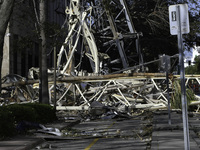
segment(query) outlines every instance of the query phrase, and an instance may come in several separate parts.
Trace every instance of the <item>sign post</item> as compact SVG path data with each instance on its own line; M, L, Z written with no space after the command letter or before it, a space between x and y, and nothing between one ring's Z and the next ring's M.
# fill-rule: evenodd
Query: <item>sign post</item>
M189 25L188 8L187 4L180 4L176 5L173 5L169 6L169 10L170 28L170 33L173 35L177 35L178 39L179 58L180 72L181 88L181 92L182 110L183 125L184 137L184 144L185 150L190 150L189 130L188 121L187 102L186 92L185 81L185 71L184 67L183 50L183 45L182 34L186 34L189 33Z

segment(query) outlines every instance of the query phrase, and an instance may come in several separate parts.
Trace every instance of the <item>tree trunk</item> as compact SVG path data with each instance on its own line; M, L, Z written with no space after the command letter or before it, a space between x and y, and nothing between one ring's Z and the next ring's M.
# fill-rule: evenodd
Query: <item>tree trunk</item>
M8 23L10 19L10 17L12 13L15 0L1 0L0 3L0 80L1 78L2 64L3 56L3 52L4 38L5 34L8 24ZM1 93L1 88L2 90L1 85L1 79L0 82L0 95Z
M46 4L47 6L46 0L40 0L39 7L40 11L39 16L40 14L40 30L41 46L41 58L42 56L41 63L41 79L42 77L41 83L42 99L41 101L40 99L40 102L45 104L49 104L49 97L48 86L48 82L47 65L47 59L46 46L47 42L45 32L46 13Z

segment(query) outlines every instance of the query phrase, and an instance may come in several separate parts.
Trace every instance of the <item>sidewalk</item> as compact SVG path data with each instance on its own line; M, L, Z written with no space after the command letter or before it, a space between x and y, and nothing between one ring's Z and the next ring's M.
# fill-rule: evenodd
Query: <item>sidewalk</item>
M35 137L37 136L31 136L25 135L27 136L22 135L18 135L18 136L13 137L7 140L0 141L0 150L29 150L42 143L46 140L43 139L45 138L41 136ZM64 128L73 126L74 124L79 123L79 120L70 120L67 122L58 123L52 124L48 124L44 126L49 127L58 128L60 130Z
M29 150L42 143L43 142L45 141L41 138L39 138L28 136L16 136L16 137L9 139L11 140L0 141L0 150Z
M173 112L171 114L171 125L168 124L168 114L166 113L161 112L157 114L154 114L153 121L154 122L153 127L153 132L152 136L151 149L154 150L165 150L170 149L183 150L185 145L184 144L184 137L182 119L182 114L177 114L179 113ZM190 117L188 118L189 122L190 132L189 130L190 138L190 149L193 150L199 150L200 148L200 141L197 135L196 135L193 130L194 124L200 124L200 122L197 117L195 120L195 117Z

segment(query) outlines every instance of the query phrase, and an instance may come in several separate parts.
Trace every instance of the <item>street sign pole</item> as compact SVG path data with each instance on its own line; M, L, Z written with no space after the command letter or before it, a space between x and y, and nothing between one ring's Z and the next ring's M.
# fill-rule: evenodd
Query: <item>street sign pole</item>
M188 121L187 102L186 94L185 79L185 77L184 60L183 57L183 43L182 34L186 34L190 32L189 24L188 5L186 4L179 4L177 5L173 5L169 6L169 15L170 27L170 31L171 35L177 35L178 40L179 58L180 73L181 87L181 92L182 110L183 127L184 137L184 144L185 150L190 150L189 130Z
M181 92L182 108L182 114L183 122L184 138L184 142L185 150L190 150L189 132L188 121L187 103L186 93L185 80L185 71L184 67L183 50L183 45L181 23L180 9L180 5L178 5L176 6L177 12L176 10L177 14L178 31L177 38L178 36L178 42L179 56L180 72L181 88Z

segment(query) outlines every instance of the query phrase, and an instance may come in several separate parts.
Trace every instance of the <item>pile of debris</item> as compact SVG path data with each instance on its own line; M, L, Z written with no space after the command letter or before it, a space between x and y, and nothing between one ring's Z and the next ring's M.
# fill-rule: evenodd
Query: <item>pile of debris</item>
M110 108L121 111L126 111L129 109L152 109L165 108L167 105L167 101L168 101L166 97L167 93L165 82L165 76L162 74L144 74L139 74L132 74L134 75L126 74L121 74L98 76L69 77L59 78L57 79L56 90L57 109L60 110L66 109L69 110L86 110L93 109L93 105L96 104L101 107L105 107ZM30 80L35 82L30 82L21 77L16 78L16 76L6 76L3 83L3 100L1 104L16 102L34 102L38 101L38 96L39 90L38 84L36 80ZM54 104L53 98L54 94L53 88L54 86L50 80L49 82L50 104Z

